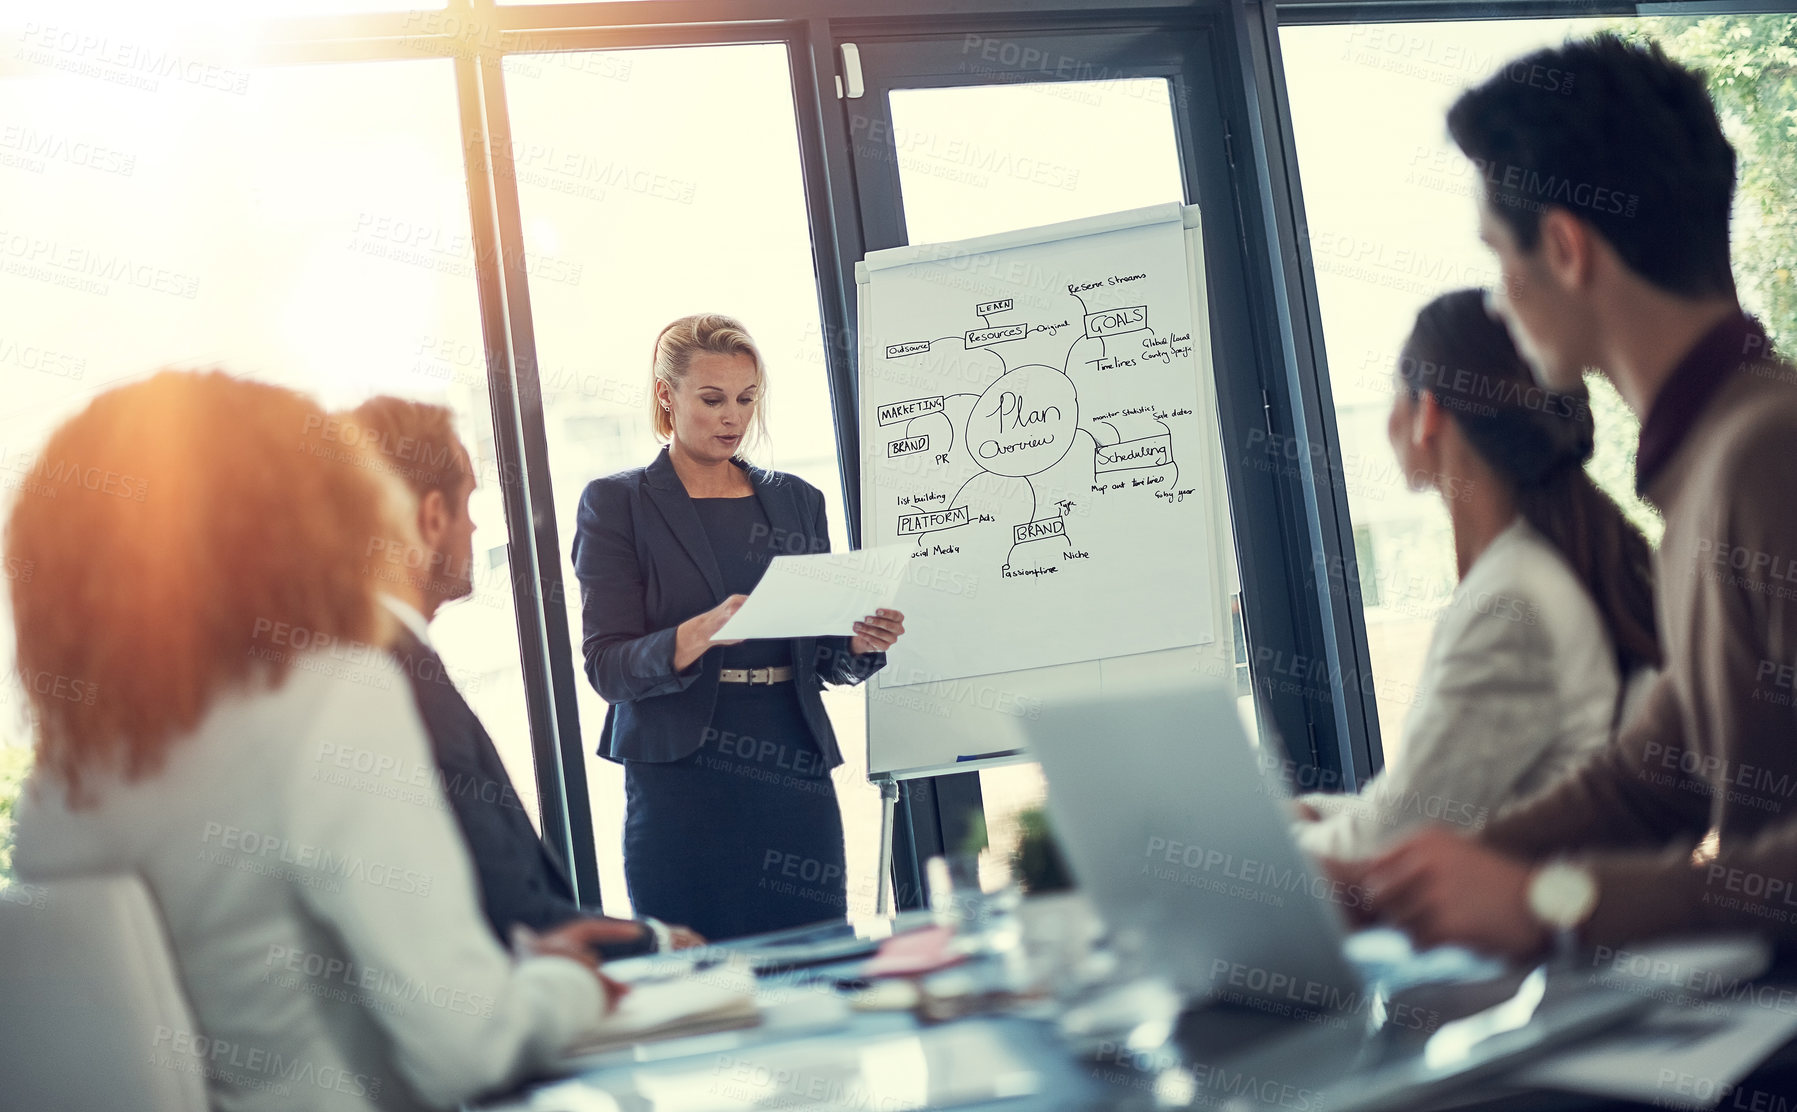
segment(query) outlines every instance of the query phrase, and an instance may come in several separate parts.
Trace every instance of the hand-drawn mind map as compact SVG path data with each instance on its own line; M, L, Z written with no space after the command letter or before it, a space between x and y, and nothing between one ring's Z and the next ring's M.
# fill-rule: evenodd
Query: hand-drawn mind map
M1189 386L1193 345L1189 318L1180 329L1157 329L1148 304L1103 304L1149 275L1139 272L1066 284L1069 314L1056 319L1027 319L1010 298L978 302L971 311L983 323L951 335L884 345L884 359L895 364L926 357L942 344L990 355L992 380L982 389L915 397L876 406L876 427L885 461L917 460L920 464L886 469L921 479L920 489L894 497L893 531L899 540L915 542L915 555L953 555L965 530L1008 528L1009 545L997 570L1005 579L1053 575L1061 562L1090 559L1106 545L1080 508L1090 500L1132 500L1176 505L1197 494L1196 481L1182 485L1172 422L1193 418L1193 408L1157 399L1154 388L1131 388L1138 368L1177 368ZM1023 518L1000 521L996 512L978 512L976 484L994 479L1019 479L1030 493L1030 509ZM1060 358L1052 364L1026 361L1052 339L1062 339ZM1123 404L1081 405L1085 397L1124 395ZM1041 481L1070 462L1059 480Z
M905 636L893 649L877 684L890 687L1113 658L1213 642L1220 614L1216 575L1227 534L1216 525L1217 445L1209 382L1196 233L1184 228L1177 205L1100 229L1078 222L870 258L862 299L861 362L864 544L904 546L911 553Z

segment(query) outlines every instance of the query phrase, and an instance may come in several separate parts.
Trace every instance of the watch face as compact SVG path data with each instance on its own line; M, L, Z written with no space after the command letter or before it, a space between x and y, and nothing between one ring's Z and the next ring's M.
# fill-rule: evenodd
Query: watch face
M1593 909L1596 901L1596 884L1589 872L1583 868L1563 863L1553 863L1538 870L1530 884L1528 896L1531 909L1540 920L1557 929L1566 929L1580 925Z

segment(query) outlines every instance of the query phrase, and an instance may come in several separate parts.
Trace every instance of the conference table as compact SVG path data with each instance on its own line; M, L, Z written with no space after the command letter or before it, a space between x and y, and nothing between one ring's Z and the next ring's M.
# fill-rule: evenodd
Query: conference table
M1096 922L1076 898L1062 894L979 916L979 923L927 911L742 940L696 952L636 959L606 967L622 979L641 984L754 963L758 1024L646 1042L577 1058L561 1073L475 1107L487 1112L723 1112L752 1109L898 1111L914 1109L1043 1110L1285 1109L1289 1112L1435 1108L1580 1112L1591 1109L1714 1108L1735 1112L1797 1112L1797 1044L1786 1044L1743 1080L1723 1088L1674 1075L1652 1103L1634 1103L1517 1083L1516 1068L1603 1032L1611 1037L1654 1003L1619 1004L1617 992L1587 1002L1575 978L1554 974L1575 987L1571 1012L1541 1013L1506 1032L1500 1019L1543 973L1469 960L1457 975L1417 983L1345 1015L1280 1015L1262 1005L1186 1005L1169 987L1131 973L1078 925ZM1489 1025L1495 1015L1501 1041L1523 1048L1449 1075L1418 1073L1434 1038L1458 1020ZM868 953L881 939L945 933L958 935L950 964L909 977L868 977ZM1779 965L1766 974L1768 984L1797 987L1797 968ZM1775 998L1797 1001L1797 992L1781 986Z

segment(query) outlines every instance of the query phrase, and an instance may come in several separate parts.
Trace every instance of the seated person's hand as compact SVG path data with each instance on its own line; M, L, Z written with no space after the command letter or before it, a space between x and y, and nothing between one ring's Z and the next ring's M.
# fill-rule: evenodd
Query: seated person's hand
M632 921L595 918L574 919L540 935L519 923L512 926L513 947L515 952L537 956L560 956L577 962L592 971L604 991L607 1011L611 1011L630 989L600 973L596 947L602 943L628 941L638 937L641 925Z
M706 944L706 940L699 934L690 928L682 926L670 926L672 949L677 950L699 947Z
M1546 949L1551 937L1529 908L1527 896L1532 867L1487 848L1469 837L1442 827L1429 827L1358 866L1358 883L1365 889L1375 916L1404 930L1420 950L1451 943L1512 960L1534 957Z
M1334 901L1341 909L1350 926L1356 928L1369 926L1376 922L1376 917L1366 891L1364 872L1366 863L1325 857L1316 859L1325 877L1331 882Z

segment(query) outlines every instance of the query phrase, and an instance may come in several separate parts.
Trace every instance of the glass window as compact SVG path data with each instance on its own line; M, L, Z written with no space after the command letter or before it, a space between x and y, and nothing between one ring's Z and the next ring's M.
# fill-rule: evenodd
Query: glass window
M0 329L0 482L9 498L22 497L32 458L52 429L98 392L165 366L212 366L302 389L332 407L349 407L378 392L449 404L485 478L473 501L480 576L474 598L448 607L431 631L451 672L483 719L532 812L537 800L506 559L505 526L492 477L492 448L452 63L417 61L245 71L226 87L172 80L153 90L120 83L103 72L53 73L0 80L0 301L8 307ZM0 723L0 797L28 735L20 692L8 681ZM11 621L0 615L0 660L11 677Z
M163 0L150 5L131 0L0 0L0 29L20 29L17 59L66 69L78 67L89 73L112 72L105 80L204 81L192 62L205 63L206 50L196 51L192 44L229 25L260 19L415 11L423 18L440 19L447 0Z
M1602 29L1660 39L1673 57L1713 74L1710 84L1741 160L1733 239L1742 300L1785 346L1797 337L1797 304L1788 270L1797 242L1790 188L1797 165L1784 120L1797 104L1786 75L1797 20L1781 15L1354 25L1284 28L1280 39L1304 186L1304 199L1341 445L1340 460L1353 520L1382 740L1388 761L1402 750L1403 728L1434 620L1456 582L1450 527L1439 496L1409 492L1390 455L1385 429L1398 350L1423 304L1451 288L1492 283L1497 266L1476 235L1476 175L1445 133L1445 113L1456 97L1520 54ZM1638 423L1611 387L1589 375L1599 446L1588 470L1657 544L1660 521L1633 493L1633 462Z
M504 63L514 140L511 160L519 182L552 473L564 561L572 543L579 497L590 479L651 462L659 448L650 421L649 362L654 341L666 322L697 311L719 311L745 321L767 360L769 444L751 454L757 463L799 475L825 493L833 548L848 546L786 47L777 44L510 56ZM846 762L835 774L845 827L851 914L872 913L880 821L879 797L865 778L864 692L853 687L827 689L825 698ZM606 707L582 675L578 683L602 890L607 913L626 915L629 905L622 869L622 767L594 755ZM566 565L573 660L582 661L578 585Z
M1185 199L1167 80L1158 77L1099 81L894 90L890 102L906 228L911 244L944 242ZM1042 804L1046 784L1034 763L980 771L990 852L986 868L1000 872L1017 839L1019 812ZM1009 156L993 163L1028 168L1024 175L983 171L968 164L967 152L1001 152ZM1245 683L1238 685L1244 722L1256 737L1253 697ZM1236 641L1239 677L1246 678L1246 638ZM1233 623L1239 628L1239 609L1232 596Z

